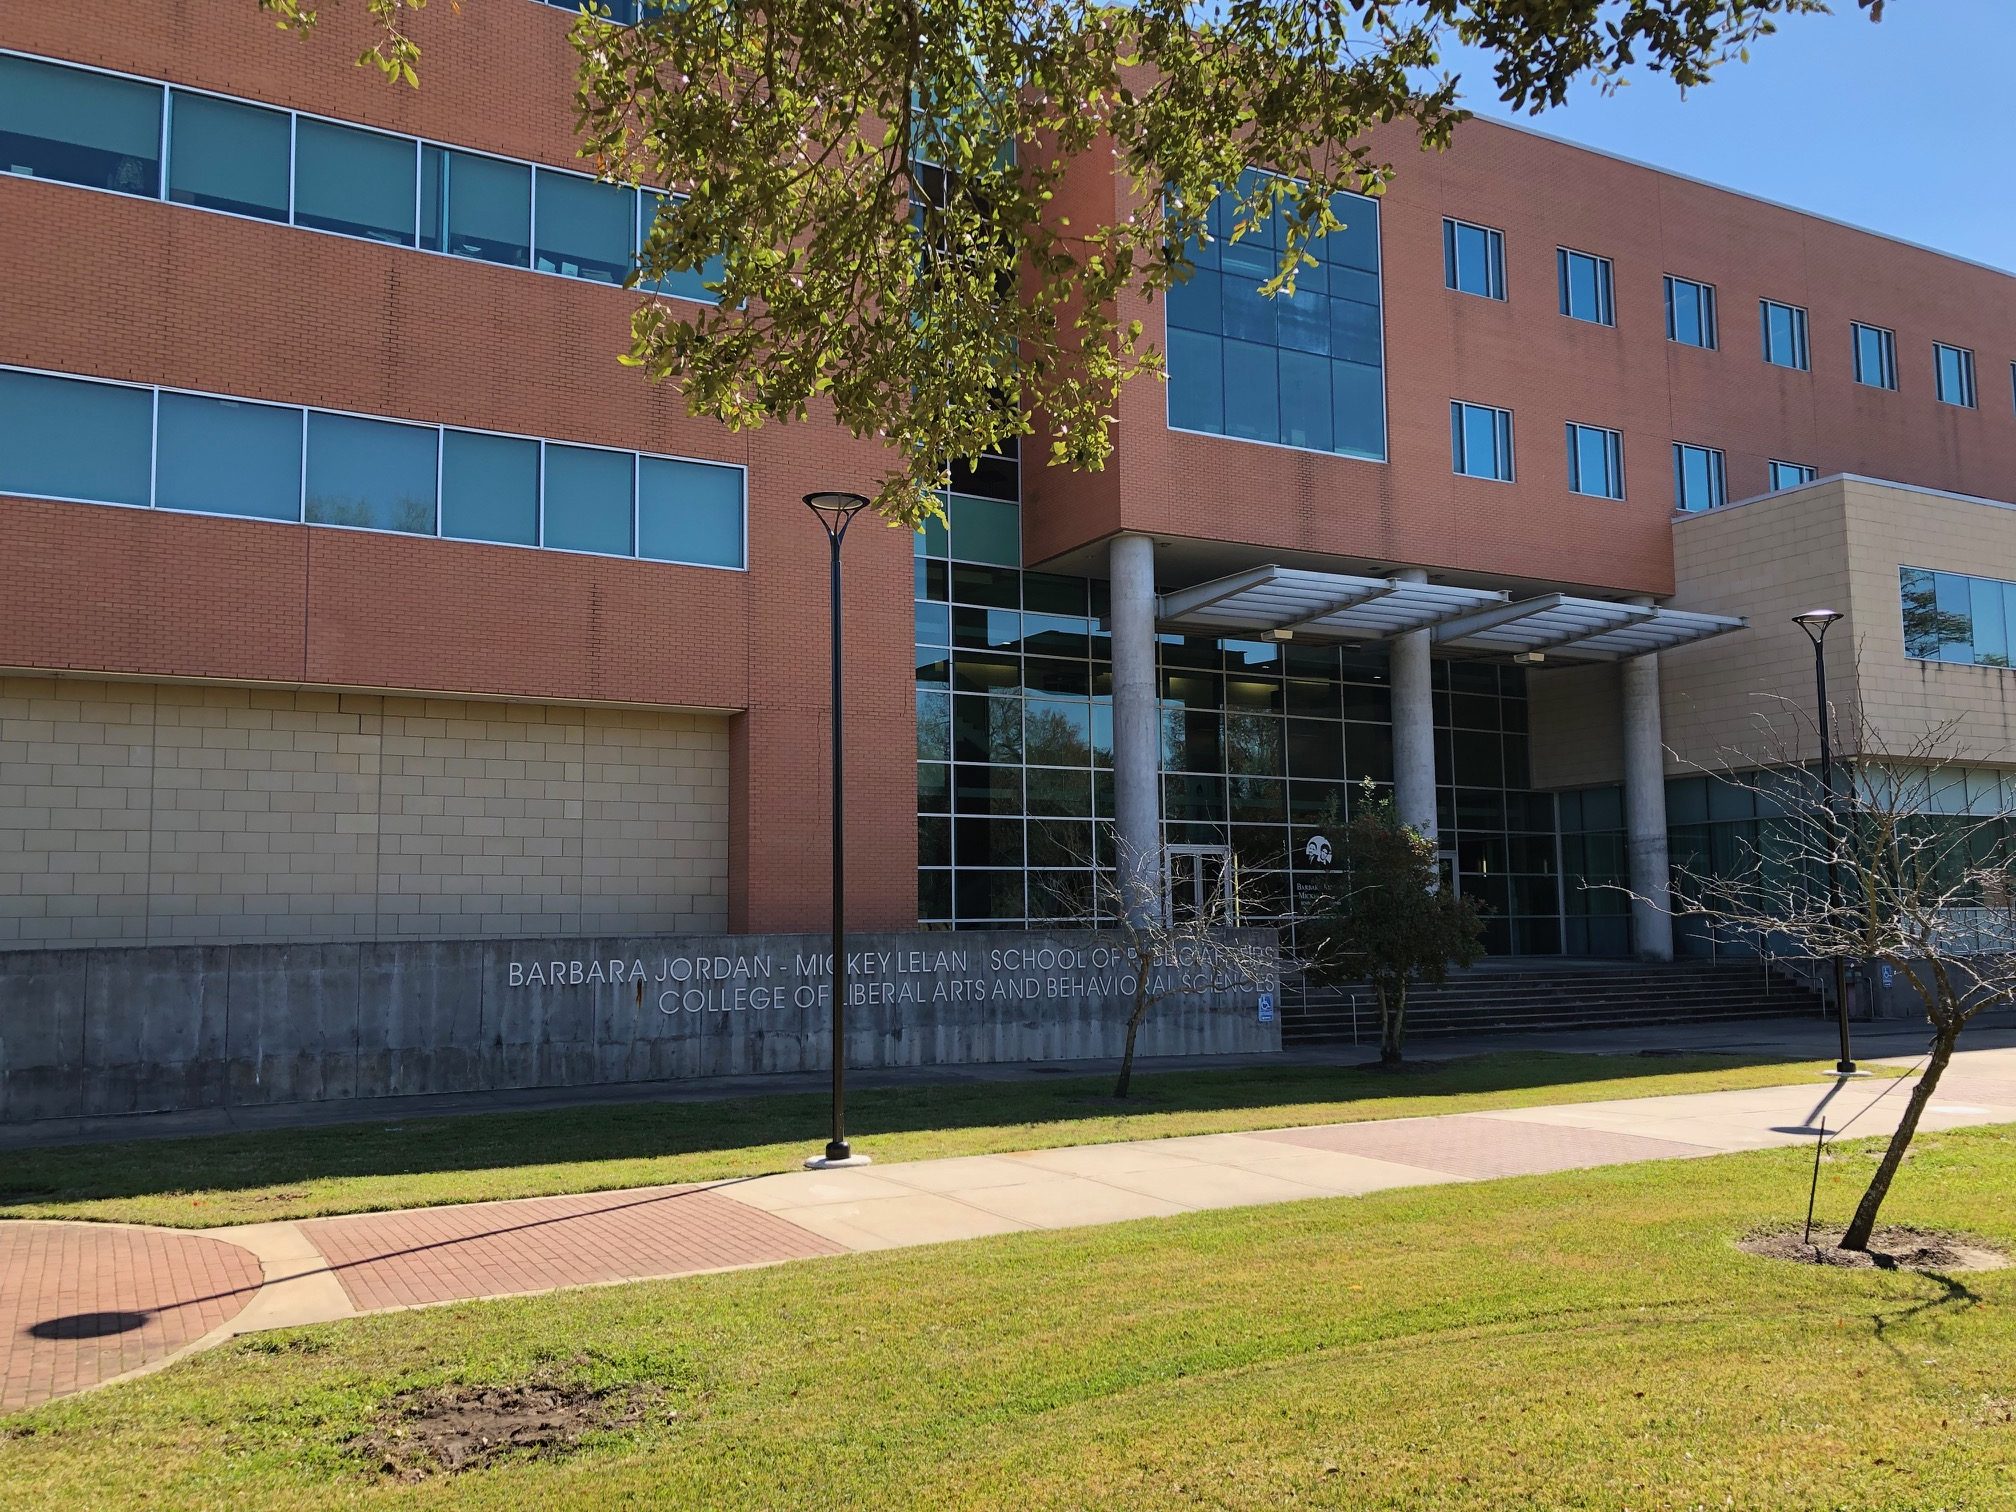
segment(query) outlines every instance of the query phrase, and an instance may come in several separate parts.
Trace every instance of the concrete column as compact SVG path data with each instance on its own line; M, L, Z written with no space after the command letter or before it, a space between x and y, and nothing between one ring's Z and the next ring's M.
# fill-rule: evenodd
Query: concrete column
M1636 955L1652 962L1673 960L1673 938L1658 655L1647 654L1622 661L1620 666L1623 798Z
M1110 610L1113 664L1114 786L1120 896L1123 908L1132 916L1156 913L1161 907L1162 859L1155 616L1156 594L1152 539L1139 535L1115 536L1109 547Z
M1395 635L1389 643L1395 807L1399 820L1433 841L1438 835L1431 657L1432 631L1425 629ZM1403 569L1392 574L1401 581L1425 582L1427 573L1419 569Z

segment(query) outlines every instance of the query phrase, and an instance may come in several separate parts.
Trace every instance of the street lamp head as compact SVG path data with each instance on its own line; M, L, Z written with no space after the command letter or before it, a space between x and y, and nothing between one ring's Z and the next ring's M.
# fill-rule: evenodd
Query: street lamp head
M1842 617L1841 612L1826 608L1815 608L1794 616L1793 620L1817 645L1824 637L1831 625Z
M836 540L843 535L854 516L869 505L869 499L859 494L842 491L821 491L803 495L803 501L819 520L830 536Z

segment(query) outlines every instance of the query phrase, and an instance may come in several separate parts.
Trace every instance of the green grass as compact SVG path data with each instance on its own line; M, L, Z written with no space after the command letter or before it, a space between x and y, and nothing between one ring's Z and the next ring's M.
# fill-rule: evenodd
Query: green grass
M749 1176L795 1167L827 1138L828 1100L819 1094L611 1105L60 1148L0 1155L0 1217L68 1218L203 1227L363 1211ZM1292 1064L1236 1071L1149 1072L1137 1077L1134 1096L1116 1102L1108 1079L1038 1078L857 1092L849 1099L849 1131L858 1148L889 1162L1184 1135L1814 1082L1825 1064L1708 1055L1658 1058L1529 1052L1422 1063L1406 1072Z
M1048 1508L2007 1508L2016 1500L2016 1270L1947 1277L1798 1267L1739 1254L1732 1242L1755 1226L1803 1212L1810 1153L1789 1149L1291 1204L837 1258L762 1270L403 1313L250 1338L135 1381L0 1422L0 1506L11 1508L419 1507L452 1509L991 1507ZM440 1383L507 1384L531 1374L653 1387L676 1414L606 1435L569 1459L515 1462L409 1487L382 1481L350 1443L394 1392ZM2016 1140L2003 1128L1924 1136L1900 1178L1889 1217L2016 1242ZM1868 1142L1837 1149L1824 1169L1822 1215L1845 1216L1874 1157Z

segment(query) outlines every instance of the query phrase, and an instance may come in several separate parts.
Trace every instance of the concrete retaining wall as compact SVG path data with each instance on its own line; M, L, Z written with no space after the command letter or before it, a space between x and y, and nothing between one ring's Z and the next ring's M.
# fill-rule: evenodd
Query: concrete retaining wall
M817 1070L829 1066L830 1024L824 936L776 935L107 948L0 953L0 1122L488 1089L657 1081L712 1075ZM850 938L849 1064L866 1067L1069 1059L1119 1054L1133 973L1117 941L1088 932L866 934ZM1274 982L1213 986L1206 961L1177 966L1182 992L1152 1010L1138 1048L1147 1056L1278 1051L1279 1016L1260 1005Z

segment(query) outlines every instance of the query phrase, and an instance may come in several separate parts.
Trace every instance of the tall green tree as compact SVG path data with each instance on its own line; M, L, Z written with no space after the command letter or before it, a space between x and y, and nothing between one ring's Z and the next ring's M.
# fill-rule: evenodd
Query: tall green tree
M1343 978L1370 983L1379 1007L1381 1027L1380 1062L1394 1066L1402 1061L1410 990L1419 983L1441 984L1450 965L1469 966L1482 956L1483 917L1476 902L1439 887L1435 842L1401 822L1390 798L1359 804L1342 830L1334 858L1340 881L1326 901L1320 926L1327 963Z
M1154 296L1185 277L1212 203L1230 185L1237 201L1224 234L1238 241L1278 217L1286 230L1270 292L1292 290L1310 244L1353 214L1341 192L1382 193L1397 168L1369 139L1374 127L1400 122L1425 148L1442 149L1464 114L1441 54L1452 37L1492 58L1498 98L1527 112L1561 103L1578 79L1610 87L1636 67L1694 88L1789 16L1827 10L1821 0L788 0L676 0L628 27L586 13L574 29L582 152L605 174L678 192L659 215L643 259L648 279L722 255L719 305L700 311L647 300L635 314L626 361L680 386L691 411L739 428L798 418L824 403L853 435L885 441L891 458L876 503L888 518L911 523L932 512L950 466L1043 431L1052 463L1097 470L1108 458L1119 387L1160 361L1122 295ZM427 0L352 0L376 20L377 42L360 59L411 85L421 79L415 16ZM307 32L319 19L316 0L257 0L284 27ZM1118 180L1120 194L1066 194L1067 175L1081 163ZM1249 164L1273 170L1236 188ZM1854 0L1874 18L1886 0Z

